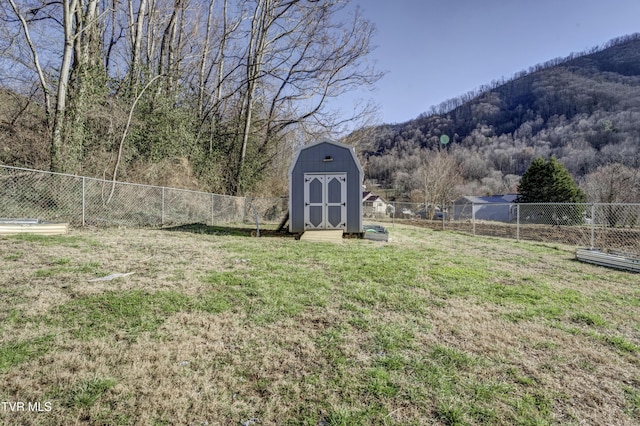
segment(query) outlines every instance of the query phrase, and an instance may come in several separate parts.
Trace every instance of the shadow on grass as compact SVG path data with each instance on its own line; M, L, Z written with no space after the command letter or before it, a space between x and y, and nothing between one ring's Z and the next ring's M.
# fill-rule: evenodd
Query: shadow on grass
M255 227L223 226L212 226L199 223L189 224L163 228L162 229L166 231L181 232L188 232L196 234L218 235L223 236L246 237L257 237L257 231ZM272 229L264 229L260 228L260 237L294 238L294 235L285 231L281 232L277 232Z

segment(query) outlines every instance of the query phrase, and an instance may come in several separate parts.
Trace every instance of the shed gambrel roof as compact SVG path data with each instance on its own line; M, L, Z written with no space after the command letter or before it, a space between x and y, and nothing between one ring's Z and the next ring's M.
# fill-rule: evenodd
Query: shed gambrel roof
M351 156L353 161L357 167L361 175L365 174L362 167L356 155L355 150L353 146L338 142L327 139L324 139L308 145L303 146L297 150L294 158L291 164L289 171L290 176L298 161L301 152L315 148L322 144L328 143L345 149L349 152Z

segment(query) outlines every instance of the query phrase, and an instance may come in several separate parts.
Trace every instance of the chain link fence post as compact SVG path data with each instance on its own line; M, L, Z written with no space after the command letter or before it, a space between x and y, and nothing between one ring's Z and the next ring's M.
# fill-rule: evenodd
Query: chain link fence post
M516 238L519 243L520 241L520 205L518 204L516 204Z
M595 204L593 203L591 204L590 219L591 223L590 224L590 249L594 249L595 247Z
M472 205L472 225L473 235L476 236L476 230L475 211L475 202L472 202L471 207Z
M162 187L161 196L161 226L164 226L165 222L165 187Z
M82 176L82 226L83 228L86 224L85 218L86 206L86 201L85 197L86 189L86 181L85 183L86 178Z
M211 226L213 226L214 216L215 218L214 205L215 203L213 194L211 194Z
M397 208L396 201L394 201L393 204L392 221L392 228L395 228L395 219L397 212Z

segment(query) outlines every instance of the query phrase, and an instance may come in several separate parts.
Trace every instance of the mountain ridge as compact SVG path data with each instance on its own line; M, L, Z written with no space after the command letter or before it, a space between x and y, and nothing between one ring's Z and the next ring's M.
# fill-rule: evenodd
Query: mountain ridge
M411 191L419 190L419 184L405 177L416 173L424 161L425 152L444 148L458 159L464 179L463 192L478 194L516 190L517 180L535 158L555 156L569 171L576 180L581 182L602 167L616 163L635 171L640 170L640 33L611 40L601 48L552 60L517 74L511 80L495 82L491 85L442 103L439 107L403 123L385 124L351 135L350 139L356 140L367 170L367 179L388 188L403 187L400 195L409 198ZM452 142L445 146L439 143L441 135L447 135Z

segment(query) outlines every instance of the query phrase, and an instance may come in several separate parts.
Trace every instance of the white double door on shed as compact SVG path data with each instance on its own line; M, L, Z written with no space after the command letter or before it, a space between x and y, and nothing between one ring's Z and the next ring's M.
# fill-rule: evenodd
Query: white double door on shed
M346 173L323 174L304 173L304 230L327 229L346 229L347 193L347 177Z

